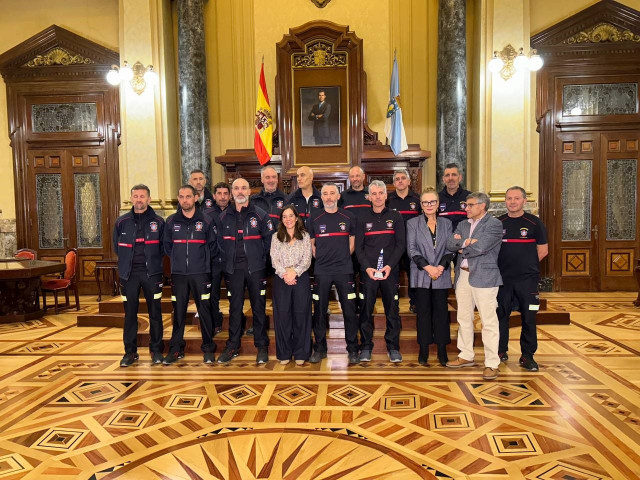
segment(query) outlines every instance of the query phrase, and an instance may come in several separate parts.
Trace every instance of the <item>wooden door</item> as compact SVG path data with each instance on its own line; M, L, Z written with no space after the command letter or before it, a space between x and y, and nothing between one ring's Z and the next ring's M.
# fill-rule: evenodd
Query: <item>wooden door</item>
M107 174L104 156L104 148L69 148L52 150L40 149L28 150L27 183L26 188L34 194L28 216L29 222L29 243L38 253L38 258L56 261L62 261L67 248L77 248L79 257L78 280L83 291L88 291L93 284L95 261L110 257L110 220L103 207L108 204Z

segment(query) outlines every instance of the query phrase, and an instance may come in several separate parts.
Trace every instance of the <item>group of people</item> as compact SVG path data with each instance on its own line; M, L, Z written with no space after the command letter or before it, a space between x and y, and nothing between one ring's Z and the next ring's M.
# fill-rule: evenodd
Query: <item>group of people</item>
M401 362L398 287L400 270L405 270L409 278L410 309L417 314L418 363L428 365L430 344L436 343L438 363L449 368L474 367L474 310L477 306L482 323L482 340L485 352L483 379L497 379L499 363L508 361L509 318L513 310L520 310L522 321L520 366L531 371L539 370L534 358L537 346L536 313L539 307L539 263L548 253L545 227L537 217L525 212L526 190L514 185L505 194L507 213L497 218L489 214L490 199L485 193L464 191L459 166L450 163L444 170L442 192L428 187L419 195L410 190L411 180L408 171L397 171L392 179L396 190L389 194L383 181L374 180L365 188L365 172L358 166L349 169L349 188L341 193L336 183L326 182L319 192L313 185L313 171L307 166L297 169L298 189L288 196L278 189L277 170L268 166L261 170L262 191L252 196L248 180L239 177L230 185L220 182L209 192L202 170L191 171L190 183L179 188L177 212L164 220L150 207L150 191L144 184L131 187L131 211L117 219L112 239L119 258L118 266L125 312L124 341L125 353L120 366L127 367L138 359L136 339L139 291L144 291L150 318L150 347L152 363L170 365L184 356L184 331L189 295L194 298L198 312L205 363L228 363L239 353L244 326L244 294L248 290L253 320L252 329L258 364L267 363L269 340L265 310L268 278L272 277L272 300L277 359L284 365L293 360L299 365L320 362L327 354L327 316L331 286L335 286L342 312L349 365L371 361L374 328L373 317L376 298L380 291L386 319L385 340L390 362ZM173 327L168 354L163 356L161 307L163 254L170 258L173 311ZM213 336L221 330L220 285L224 278L229 297L229 336L224 349L215 360ZM455 285L458 328L457 343L460 354L451 362L446 354L450 338L448 290Z

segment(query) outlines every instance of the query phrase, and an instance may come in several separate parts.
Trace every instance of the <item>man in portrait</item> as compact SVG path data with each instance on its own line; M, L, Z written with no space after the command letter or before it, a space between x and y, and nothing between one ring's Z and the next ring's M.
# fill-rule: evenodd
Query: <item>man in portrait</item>
M331 137L329 125L329 121L331 113L331 105L326 100L326 94L324 90L318 90L318 103L314 104L308 118L309 120L314 122L313 127L313 135L316 145L331 144Z

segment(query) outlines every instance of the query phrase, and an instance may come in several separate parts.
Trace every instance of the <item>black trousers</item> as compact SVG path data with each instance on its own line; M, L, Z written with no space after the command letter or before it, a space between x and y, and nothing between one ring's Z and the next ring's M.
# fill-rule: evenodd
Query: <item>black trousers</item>
M149 349L152 353L157 352L162 353L164 347L163 342L163 328L161 308L161 302L163 282L162 273L150 277L145 273L138 273L132 272L128 280L120 279L120 290L124 305L125 313L125 319L123 333L123 340L126 353L137 353L138 314L140 289L143 291L148 309L150 324L150 340Z
M313 328L315 341L313 347L314 351L327 352L326 329L327 331L327 313L331 286L335 284L344 320L345 338L348 352L358 352L358 332L359 322L356 313L356 295L353 275L347 274L316 274L314 286L314 298L317 310L314 320Z
M538 277L514 281L505 281L504 285L499 288L497 299L498 304L497 313L499 320L499 327L500 337L498 349L500 353L508 351L509 331L509 317L513 310L520 310L522 326L520 341L522 355L533 356L537 349L536 316L539 306ZM517 308L514 308L514 303L517 303Z
M428 350L430 344L435 343L439 345L445 345L451 343L448 307L448 289L436 289L430 288L416 288L417 330L417 342L420 346L420 350Z
M170 353L176 352L185 349L184 333L189 296L193 296L198 311L202 341L201 348L203 352L215 352L217 346L213 341L213 328L210 303L211 277L209 273L183 275L172 274L173 329L170 344Z
M394 269L386 279L374 281L364 271L361 275L364 294L364 305L359 318L361 338L361 350L373 350L373 334L374 330L373 315L378 290L380 290L386 318L386 324L385 339L388 350L399 350L399 336L401 328L401 320L399 314L397 301L398 287L398 269Z
M255 347L268 347L269 341L266 331L266 317L265 313L266 301L266 269L250 273L247 268L233 270L233 274L225 274L225 283L230 294L229 321L229 339L226 345L227 349L236 350L240 348L242 328L242 319L245 285L248 289L253 318L254 342Z
M311 354L311 345L310 341L311 329L311 295L309 274L305 271L297 280L296 285L288 285L276 274L272 282L273 307L276 341L276 355L279 360L288 360L292 357L296 360L308 360Z
M211 311L214 327L222 327L223 316L220 310L220 296L221 282L223 275L220 264L212 264L211 289L211 296L210 300L211 306Z

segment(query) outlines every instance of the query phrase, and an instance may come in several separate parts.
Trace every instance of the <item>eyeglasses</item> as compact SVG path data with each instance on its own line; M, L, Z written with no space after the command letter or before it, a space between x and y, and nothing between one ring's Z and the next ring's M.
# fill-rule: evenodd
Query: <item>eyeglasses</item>
M481 203L467 203L465 207L465 209L467 208L471 208L471 207L479 205L484 205Z
M439 200L434 200L430 201L421 201L421 204L424 206L433 206L437 205L438 201Z

